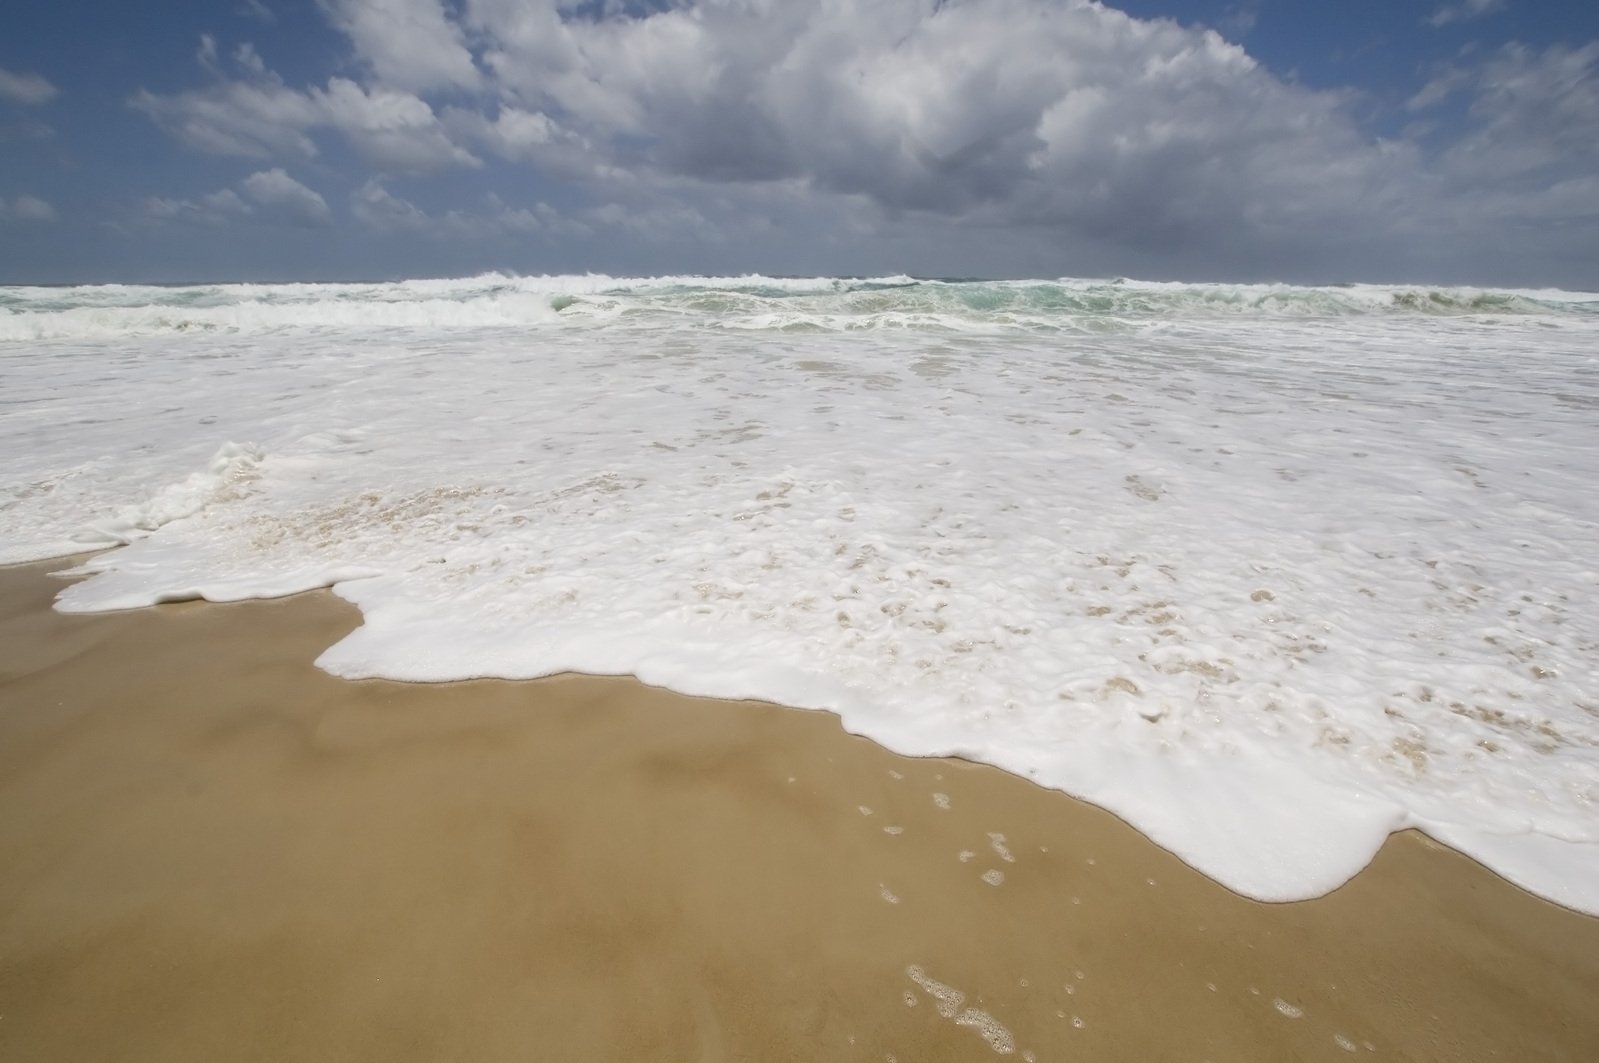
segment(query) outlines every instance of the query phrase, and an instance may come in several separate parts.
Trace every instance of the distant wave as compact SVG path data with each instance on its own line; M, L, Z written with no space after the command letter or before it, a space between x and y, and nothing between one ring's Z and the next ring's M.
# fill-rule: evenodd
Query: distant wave
M476 277L363 284L241 284L174 286L114 285L0 288L0 342L203 332L249 333L294 329L590 327L669 317L711 328L816 331L883 329L1068 331L1226 316L1319 317L1377 315L1599 315L1599 294L1562 291L1367 285L1308 287L1285 285L1194 284L1084 279L1000 281L940 281L898 276L867 278L693 277L620 278L602 275L520 277L491 273Z

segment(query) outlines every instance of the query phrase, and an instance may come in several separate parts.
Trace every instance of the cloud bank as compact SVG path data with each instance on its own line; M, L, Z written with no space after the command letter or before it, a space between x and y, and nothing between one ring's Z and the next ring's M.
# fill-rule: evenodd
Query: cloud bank
M1458 262L1463 257L1576 254L1575 218L1593 236L1599 197L1593 178L1599 95L1595 48L1511 46L1439 72L1409 104L1420 120L1459 104L1467 124L1442 142L1437 134L1376 138L1359 123L1352 94L1313 90L1276 75L1212 30L1136 18L1089 0L692 0L662 5L527 0L320 0L321 12L348 43L351 70L318 83L290 86L244 44L223 61L208 40L199 58L211 81L182 93L139 93L131 103L189 148L216 155L289 162L316 159L340 141L368 168L351 213L371 228L479 238L506 209L473 209L480 222L441 225L392 190L392 180L510 165L575 189L596 222L607 207L637 218L674 211L698 217L706 239L759 230L763 219L809 216L809 236L847 244L881 236L940 246L944 260L959 262L959 242L1001 234L1044 253L1052 243L1061 262L1164 263L1223 272L1278 271L1286 261L1360 273L1364 264ZM1491 13L1494 0L1439 7L1435 23ZM1510 231L1494 219L1507 210L1518 219Z

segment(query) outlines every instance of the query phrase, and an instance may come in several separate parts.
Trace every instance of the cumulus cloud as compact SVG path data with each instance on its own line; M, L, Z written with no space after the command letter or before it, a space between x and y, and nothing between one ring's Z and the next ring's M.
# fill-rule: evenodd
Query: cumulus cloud
M381 86L365 87L347 78L331 77L323 87L293 89L262 64L253 49L243 45L234 55L232 75L199 89L168 95L139 91L130 104L149 116L157 125L193 149L212 154L252 158L313 157L319 152L309 133L325 128L341 133L370 164L389 171L421 172L453 166L478 166L481 161L449 138L430 105L415 94ZM220 74L215 45L203 37L199 55L200 65Z
M429 233L438 229L438 221L409 201L390 192L380 178L372 178L351 196L351 210L355 217L370 228L383 232Z
M578 133L555 122L546 114L503 103L488 112L457 106L447 107L438 115L442 126L455 142L510 162L527 164L548 175L572 181L629 181L632 176L610 162L611 153L605 145L596 145Z
M574 235L578 232L571 219L566 218L546 203L540 202L531 207L514 207L507 204L498 196L492 193L485 197L485 208L483 216L490 228L496 229L502 234Z
M559 178L631 184L687 179L719 186L800 181L821 194L865 197L890 215L913 212L990 224L1062 226L1151 246L1240 231L1279 232L1319 220L1329 226L1381 204L1398 160L1366 143L1345 113L1342 97L1284 84L1214 32L1140 20L1084 0L788 0L697 0L639 14L573 11L554 0L468 0L458 23L437 0L324 0L324 8L371 72L370 84L336 76L321 87L291 88L259 64L235 54L233 74L199 90L167 96L141 93L133 104L198 151L263 158L313 155L315 130L335 130L379 171L413 173L481 163L476 151L529 164ZM463 100L438 112L419 92L476 85L483 76L465 43L470 37L499 98L489 106ZM201 65L216 67L216 47L202 41Z
M719 228L710 224L702 213L694 206L680 203L646 206L610 202L582 211L579 217L596 227L609 228L657 243L672 241L692 234L703 241L716 242L723 238Z
M237 189L225 188L194 199L151 197L142 202L141 211L144 220L150 222L185 222L209 225L220 225L232 220L248 217L263 221L307 228L325 227L332 224L332 213L323 197L278 168L253 173L238 183Z
M160 128L195 150L211 154L257 158L280 156L314 157L318 150L305 131L325 122L325 117L308 94L286 87L276 76L222 81L198 90L164 96L140 90L129 103L150 117ZM202 43L201 62L205 64L208 52Z
M1496 247L1490 215L1510 193L1541 211L1584 210L1594 166L1594 48L1509 46L1441 70L1410 104L1423 120L1445 99L1465 99L1467 120L1431 123L1452 133L1381 140L1360 126L1350 94L1315 90L1275 76L1213 30L1142 20L1091 0L683 0L650 4L545 0L318 0L327 19L348 38L354 75L289 86L251 49L202 41L199 58L211 81L186 93L137 95L132 104L189 147L216 154L289 161L312 157L327 138L340 137L366 161L371 179L352 198L351 213L374 230L469 237L548 229L549 219L485 204L431 215L390 190L389 175L422 174L501 160L575 186L586 203L563 213L563 222L648 240L668 231L701 241L754 224L771 203L812 238L821 225L858 245L876 233L1006 231L1019 243L1095 251L1100 262L1161 262L1247 273L1285 262L1392 263L1394 250L1454 242L1440 262L1471 242ZM1437 9L1444 20L1492 12L1493 0L1462 0ZM1246 28L1253 2L1231 7Z
M235 67L244 75L254 80L270 79L272 76L252 44L246 41L235 48L230 58ZM196 53L196 61L199 66L214 77L221 79L230 75L220 56L218 45L214 35L202 33Z
M865 196L890 212L913 211L1001 224L1053 224L1155 244L1239 226L1275 230L1371 207L1395 160L1366 144L1344 112L1342 98L1284 84L1214 32L1139 20L1094 3L1035 0L823 0L777 4L751 0L683 5L632 19L565 18L555 5L472 0L466 15L485 41L484 64L516 103L609 148L615 163L713 182L804 180L823 191Z
M1541 177L1552 182L1591 175L1599 169L1599 44L1598 40L1578 49L1556 44L1541 51L1515 42L1478 57L1471 64L1450 66L1438 72L1410 101L1411 109L1423 112L1459 94L1469 98L1468 112L1476 127L1441 154L1440 163L1446 172L1482 183Z
M446 240L488 240L529 236L568 237L589 235L592 230L579 219L566 216L542 201L531 207L513 207L494 194L486 195L479 209L453 209L440 214L432 214L389 190L381 179L372 179L352 194L351 213L368 228L383 234L404 234Z
M469 89L477 86L480 78L459 26L447 16L439 0L319 0L333 25L349 38L356 54L382 83L415 92L452 87Z
M16 73L0 67L0 99L9 103L26 106L39 105L49 102L58 95L58 89L47 79L37 73Z
M1458 3L1448 3L1440 5L1426 21L1435 28L1457 22L1472 20L1502 10L1505 6L1505 0L1463 0Z
M281 167L252 174L241 182L241 188L246 196L268 212L303 227L322 227L332 223L331 211L322 196L290 176Z
M332 78L325 88L312 90L308 95L323 116L325 123L343 133L354 147L374 165L389 171L422 172L456 166L477 167L481 162L469 151L451 141L430 105L414 94L380 86L367 89L345 78Z
M223 189L195 199L183 199L163 197L148 197L140 204L144 220L152 222L185 222L209 225L221 225L230 218L250 214L252 208L232 189Z
M58 214L52 205L45 201L29 194L21 194L8 202L0 198L0 221L31 222L40 223L58 221Z

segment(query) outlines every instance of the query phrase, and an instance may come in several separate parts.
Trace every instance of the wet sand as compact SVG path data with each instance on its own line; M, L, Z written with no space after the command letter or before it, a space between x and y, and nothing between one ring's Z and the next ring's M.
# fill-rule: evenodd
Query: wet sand
M68 617L49 611L58 563L0 570L0 1060L976 1060L1006 1049L1036 1060L1599 1060L1599 922L1541 901L1412 832L1393 837L1366 872L1328 898L1285 906L1251 903L1200 876L1107 813L984 766L898 757L844 732L832 715L681 697L622 679L580 677L430 686L333 680L311 662L360 618L329 593L234 605L186 603L115 615Z

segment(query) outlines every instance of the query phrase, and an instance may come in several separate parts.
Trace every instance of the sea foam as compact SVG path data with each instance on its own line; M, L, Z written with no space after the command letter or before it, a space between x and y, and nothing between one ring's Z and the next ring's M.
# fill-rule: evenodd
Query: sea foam
M953 754L988 762L1108 807L1201 870L1246 894L1275 901L1326 892L1360 869L1391 830L1415 825L1551 899L1599 914L1599 495L1591 456L1599 449L1599 298L1578 293L1368 287L1190 286L1090 281L975 283L839 280L491 277L396 284L1 290L0 561L102 548L58 607L83 612L188 597L236 599L328 586L361 608L363 625L319 658L333 674L421 680L621 672L687 692L837 710L849 728L907 754Z

